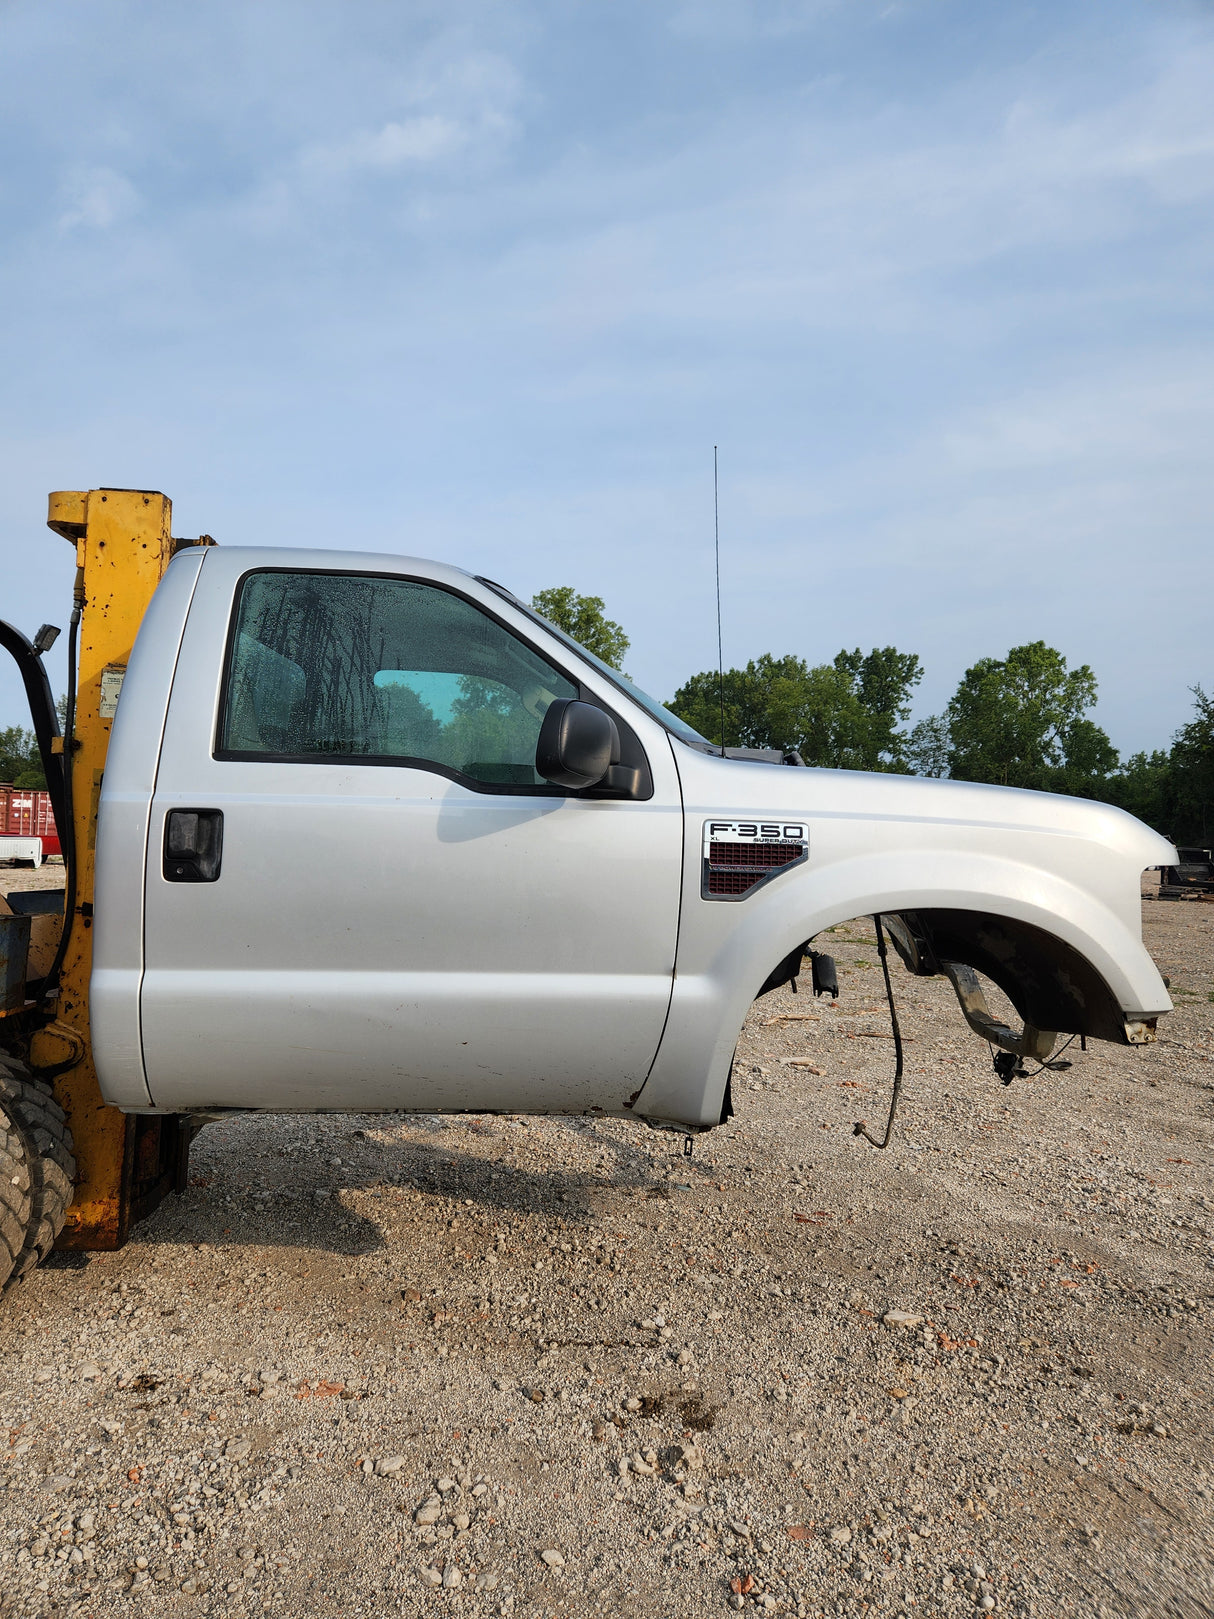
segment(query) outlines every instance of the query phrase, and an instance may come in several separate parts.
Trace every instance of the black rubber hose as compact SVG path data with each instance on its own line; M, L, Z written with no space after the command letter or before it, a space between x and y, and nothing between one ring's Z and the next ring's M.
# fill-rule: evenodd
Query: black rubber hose
M63 927L54 960L40 987L39 998L44 1002L57 992L62 968L72 931L76 905L77 883L77 854L75 832L73 788L73 763L77 680L77 642L83 604L83 571L78 569L67 642L67 669L68 675L63 745L63 801L64 817L58 831L66 870ZM72 1062L58 1067L56 1073L76 1065Z

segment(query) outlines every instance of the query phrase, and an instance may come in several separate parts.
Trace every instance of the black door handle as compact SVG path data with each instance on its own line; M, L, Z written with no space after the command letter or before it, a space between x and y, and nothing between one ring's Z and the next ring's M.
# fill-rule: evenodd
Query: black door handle
M218 879L221 867L223 828L223 812L211 809L178 809L169 811L165 824L163 863L163 879L172 882L212 882Z

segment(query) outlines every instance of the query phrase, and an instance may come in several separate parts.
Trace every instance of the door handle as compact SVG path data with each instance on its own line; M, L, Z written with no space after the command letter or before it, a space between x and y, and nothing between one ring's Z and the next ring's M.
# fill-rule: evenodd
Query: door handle
M211 809L176 809L168 812L165 824L163 859L163 878L170 882L215 882L220 875L223 833L223 812Z

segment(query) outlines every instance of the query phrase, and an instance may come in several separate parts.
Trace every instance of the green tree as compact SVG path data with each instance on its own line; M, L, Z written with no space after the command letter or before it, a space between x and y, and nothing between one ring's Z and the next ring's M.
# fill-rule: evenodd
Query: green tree
M743 667L726 670L722 680L714 670L693 675L675 694L671 709L711 741L721 743L721 692L723 684L725 712L725 745L798 751L807 764L847 768L897 770L906 768L904 753L907 738L897 727L909 711L909 690L922 676L917 656L901 654L891 647L864 654L841 651L831 664L812 666L794 655L763 654Z
M898 727L910 716L910 694L921 681L923 672L918 654L902 654L893 646L873 649L864 656L858 647L853 652L839 651L834 660L834 668L850 678L852 690L865 717L859 751L864 761L863 768L905 771L908 767L906 752L908 738Z
M386 749L397 755L436 759L439 738L443 729L430 707L408 683L395 681L378 688L378 704L381 711Z
M1091 795L1118 764L1118 756L1105 732L1085 717L1097 698L1097 680L1087 664L1069 670L1064 656L1041 640L1011 649L1005 659L984 658L966 671L946 711L949 771L953 778Z
M1196 711L1191 721L1176 733L1171 756L1174 780L1175 805L1173 835L1177 841L1208 846L1214 834L1214 697L1198 685L1191 688L1195 701Z
M605 616L603 598L578 595L571 586L543 589L532 598L531 606L538 613L612 668L619 670L631 642L621 626Z
M1140 752L1129 759L1107 779L1103 796L1151 825L1179 845L1209 847L1214 839L1214 698L1199 685L1191 688L1196 707L1192 719L1175 733L1170 751Z
M721 696L724 692L725 746L787 749L795 746L802 729L802 714L810 671L804 661L791 655L780 658L765 654L742 669L731 668L721 678L716 671L706 671L691 677L676 693L669 707L713 743L721 744Z
M1149 753L1142 751L1123 761L1119 768L1107 777L1099 797L1124 809L1149 825L1170 836L1176 821L1176 776L1171 754L1165 750L1154 750Z
M909 767L917 775L929 777L948 777L950 764L951 744L947 718L942 715L929 717L917 723L910 733L906 750Z
M444 731L445 758L457 768L468 769L486 779L512 780L511 767L532 767L535 758L538 722L522 705L518 694L495 681L463 675L460 679L461 695L453 703L452 716Z
M0 782L8 783L24 789L45 789L46 782L34 732L17 726L0 730Z

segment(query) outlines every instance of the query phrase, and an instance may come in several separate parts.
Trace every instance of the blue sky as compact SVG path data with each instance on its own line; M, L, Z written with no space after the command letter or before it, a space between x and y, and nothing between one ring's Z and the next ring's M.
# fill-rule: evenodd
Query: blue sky
M1192 0L975 4L973 0L697 0L697 4L248 0L191 7L0 0L0 410L0 613L28 631L69 611L72 553L42 526L50 488L159 487L174 498L176 533L212 532L220 542L334 545L436 556L497 578L523 594L561 582L601 595L634 640L626 667L659 696L716 659L712 574L712 445L720 444L725 656L733 664L766 650L825 661L841 646L894 643L925 661L917 715L938 710L974 659L1041 636L1098 673L1101 721L1123 751L1165 743L1190 710L1189 685L1214 683L1214 455L1214 94L1214 7ZM2 671L0 723L24 720L19 683Z

